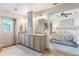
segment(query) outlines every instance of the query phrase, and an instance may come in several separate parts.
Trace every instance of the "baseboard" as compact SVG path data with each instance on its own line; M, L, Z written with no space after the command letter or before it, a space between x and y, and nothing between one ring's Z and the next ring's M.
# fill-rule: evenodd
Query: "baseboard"
M12 44L14 45L10 45L2 47L3 48L4 48L16 45L17 44Z

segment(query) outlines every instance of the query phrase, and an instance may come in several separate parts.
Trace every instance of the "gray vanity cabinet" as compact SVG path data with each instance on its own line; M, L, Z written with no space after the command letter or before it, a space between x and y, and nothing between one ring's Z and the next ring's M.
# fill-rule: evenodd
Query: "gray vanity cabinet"
M36 34L38 35L33 35L34 37L34 49L38 51L42 51L41 52L45 50L46 50L46 44L47 36L46 35L42 35Z
M47 36L45 35L39 34L41 35L37 34L29 34L23 33L25 34L21 33L20 36L20 42L21 44L33 49L41 52L45 50L46 48L46 44Z

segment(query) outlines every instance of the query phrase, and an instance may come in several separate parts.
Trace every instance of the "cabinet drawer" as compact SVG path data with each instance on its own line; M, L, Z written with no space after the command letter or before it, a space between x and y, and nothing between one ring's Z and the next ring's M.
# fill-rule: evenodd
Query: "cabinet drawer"
M30 45L29 40L29 35L25 35L24 45L29 47L29 43Z
M29 41L25 41L25 44L24 45L29 47Z

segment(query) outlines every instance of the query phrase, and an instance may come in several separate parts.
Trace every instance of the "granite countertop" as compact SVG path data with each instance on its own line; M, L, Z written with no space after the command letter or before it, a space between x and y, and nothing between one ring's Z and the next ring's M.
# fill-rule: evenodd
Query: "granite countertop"
M47 34L40 34L32 33L34 34L29 34L31 35L42 36Z
M22 34L27 34L37 36L45 36L47 34L45 33L33 33L31 34L27 33L23 33L22 31Z

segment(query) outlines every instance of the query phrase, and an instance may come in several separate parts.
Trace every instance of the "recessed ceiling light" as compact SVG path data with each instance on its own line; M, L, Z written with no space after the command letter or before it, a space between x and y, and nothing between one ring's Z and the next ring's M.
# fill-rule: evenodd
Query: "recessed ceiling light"
M19 9L15 8L14 11L17 11Z
M51 5L57 5L59 3L54 3Z
M79 12L75 12L73 13L77 13Z

